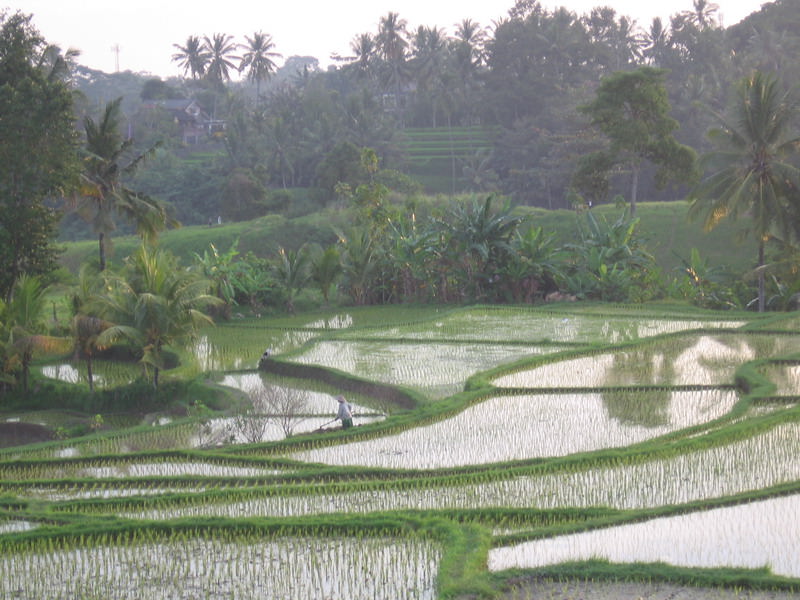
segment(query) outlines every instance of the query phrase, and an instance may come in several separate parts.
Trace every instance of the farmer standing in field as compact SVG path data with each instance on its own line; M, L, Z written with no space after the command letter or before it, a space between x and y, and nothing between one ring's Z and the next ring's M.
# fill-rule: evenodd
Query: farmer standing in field
M336 397L339 404L339 406L336 419L342 421L342 428L345 429L351 428L353 424L352 415L352 406L347 402L343 396L340 395Z

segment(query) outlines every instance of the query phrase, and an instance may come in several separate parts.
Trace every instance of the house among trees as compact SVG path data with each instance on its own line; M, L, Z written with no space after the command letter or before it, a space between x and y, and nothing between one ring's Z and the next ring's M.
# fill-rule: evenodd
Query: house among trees
M183 143L189 145L197 144L209 137L225 130L225 121L213 119L205 112L195 100L189 99L158 99L146 101L143 107L153 109L157 108L166 111L179 127Z

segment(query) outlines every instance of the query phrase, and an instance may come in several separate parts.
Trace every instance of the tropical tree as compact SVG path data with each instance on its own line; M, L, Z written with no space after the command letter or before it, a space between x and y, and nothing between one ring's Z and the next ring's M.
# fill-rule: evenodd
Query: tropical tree
M64 72L53 47L47 45L31 24L31 17L16 13L9 16L0 11L0 144L0 266L0 298L8 299L17 280L22 274L41 275L54 270L58 253L54 244L57 228L58 215L44 200L61 197L75 182L79 171L78 142L74 127L73 96L63 77Z
M146 159L155 153L157 146L152 147L142 153L134 152L132 138L122 139L121 126L121 97L108 103L99 122L87 116L84 121L85 141L83 180L80 191L78 212L92 224L93 230L98 235L100 271L106 268L106 256L110 234L116 229L115 218L119 213L135 225L137 232L146 240L154 240L158 233L169 226L174 226L178 223L170 218L162 204L147 195L130 189L122 181L122 175L132 175Z
M234 54L238 48L238 44L232 41L234 37L228 34L216 33L211 38L204 36L204 48L209 56L205 76L210 81L220 85L230 80L230 72L238 70L234 61L240 59Z
M746 214L751 220L751 225L744 233L752 232L758 243L757 273L758 281L758 311L763 312L765 308L765 248L768 241L775 236L787 241L798 235L794 221L800 202L800 171L797 160L800 156L800 137L790 128L800 106L795 95L782 91L777 78L757 71L737 84L735 99L727 115L715 113L720 125L709 134L718 149L704 155L701 162L708 175L691 191L689 215L691 219L702 218L705 230L713 229L724 217L737 218Z
M165 347L185 344L195 339L199 327L214 323L206 313L206 309L222 301L209 294L210 282L191 270L180 267L176 258L164 251L142 244L138 250L126 259L124 267L119 273L105 272L106 293L96 296L92 303L95 315L114 324L97 335L96 344L107 346L126 341L138 357L146 373L152 372L153 388L158 388L160 370L165 367Z
M68 351L69 341L63 338L47 335L44 320L46 297L46 289L36 276L21 275L17 280L13 289L11 299L5 304L2 313L2 323L5 329L6 337L4 341L6 357L6 369L18 372L22 383L23 390L27 393L30 367L35 352L40 351L50 352L57 351Z
M406 20L400 18L398 13L390 12L380 19L379 30L376 40L377 47L381 57L388 66L388 73L387 82L389 86L394 88L395 108L399 115L401 109L401 95L402 83L406 76L406 53L408 46L407 33L406 29L407 25Z
M693 10L687 11L683 13L689 21L701 30L705 29L713 25L713 19L719 9L718 5L707 0L693 0Z
M241 58L239 68L239 72L246 71L246 76L249 81L256 83L257 91L257 97L260 97L260 86L262 81L266 81L275 73L276 65L273 59L283 56L281 54L271 51L275 46L270 35L258 31L251 37L245 36L247 43L244 47L245 51Z
M86 360L87 380L90 392L94 392L93 369L94 356L100 351L104 349L98 342L98 338L102 333L113 325L111 322L95 317L88 315L80 314L73 317L71 324L71 333L74 342L75 358Z
M656 67L664 67L671 48L671 42L668 28L664 27L663 23L660 17L654 17L644 39L644 46L642 54L650 65Z
M516 230L512 242L513 251L500 269L501 281L508 291L509 299L515 302L531 303L537 298L557 289L556 281L562 277L560 250L555 243L555 233L545 232L542 227L530 227L525 231Z
M378 292L379 268L383 253L380 243L368 225L362 225L351 228L348 232L337 232L342 249L341 253L342 261L343 288L350 296L355 305L365 305L374 301Z
M307 284L311 276L309 268L310 256L307 248L304 244L298 250L290 250L280 247L278 252L279 260L275 270L277 280L284 288L286 295L286 308L292 315L295 311L294 301L297 295Z
M511 209L508 201L499 211L492 208L493 196L489 196L482 202L475 198L471 203L457 204L451 209L448 219L439 221L440 225L449 230L450 246L448 250L455 259L457 272L462 284L462 290L470 299L479 300L491 293L490 288L499 281L499 271L506 265L509 255L513 253L512 240L517 230L525 219L511 214Z
M311 278L318 287L323 297L326 306L329 300L330 291L337 279L342 274L342 269L340 253L336 246L332 245L324 249L319 249L312 255L311 262Z
M656 185L660 188L670 181L691 181L695 173L695 154L692 149L677 142L672 133L680 125L668 115L670 106L663 81L666 71L642 66L637 71L617 72L603 79L592 102L580 107L581 111L589 117L592 125L604 134L609 144L602 161L597 154L592 163L596 165L611 165L628 167L631 173L630 207L631 217L635 217L640 173L645 160L658 166Z
M345 63L354 71L357 79L364 79L372 74L377 50L375 38L371 33L361 33L353 38L350 43L351 56L342 57L337 55L332 58Z
M176 62L183 70L184 75L189 74L192 79L197 79L201 77L205 74L211 56L209 51L198 36L190 35L183 46L176 44L172 45L179 51L172 55L172 60Z

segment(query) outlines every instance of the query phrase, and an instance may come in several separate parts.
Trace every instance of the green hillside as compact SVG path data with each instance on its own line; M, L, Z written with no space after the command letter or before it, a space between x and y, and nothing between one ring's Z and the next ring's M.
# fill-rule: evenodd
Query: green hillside
M348 213L341 211L328 211L294 219L273 215L250 221L212 226L190 226L166 232L160 236L160 244L185 260L190 260L194 253L202 253L212 242L219 250L226 250L238 239L240 253L252 252L261 257L273 257L279 247L295 248L304 242L316 242L325 245L335 242L334 226L345 226ZM756 246L752 238L739 243L737 234L746 223L722 222L715 230L705 233L699 223L688 223L686 218L687 206L685 202L640 203L637 208L641 233L647 241L647 246L666 273L681 265L680 257L688 258L692 247L698 248L702 257L706 258L711 266L726 266L735 272L744 272L752 266L756 257ZM531 224L555 232L560 243L575 241L578 231L578 221L581 217L575 211L519 207L517 212L530 215ZM74 273L84 261L96 259L97 241L66 243L61 263ZM138 239L130 236L114 239L113 261L127 256L138 243ZM610 204L592 208L595 214L613 222L621 213L621 209Z
M429 193L446 193L465 191L465 182L462 177L463 167L481 152L489 152L492 147L492 137L495 133L495 129L483 127L454 127L452 128L407 128L402 131L400 145L407 159L407 170L409 175L420 182Z

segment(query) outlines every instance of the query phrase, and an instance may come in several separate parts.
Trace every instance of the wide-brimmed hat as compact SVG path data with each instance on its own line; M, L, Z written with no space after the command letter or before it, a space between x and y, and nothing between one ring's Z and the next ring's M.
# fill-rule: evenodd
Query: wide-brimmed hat
M336 399L340 403L345 401L345 399L344 397L340 395L341 396L337 396Z

